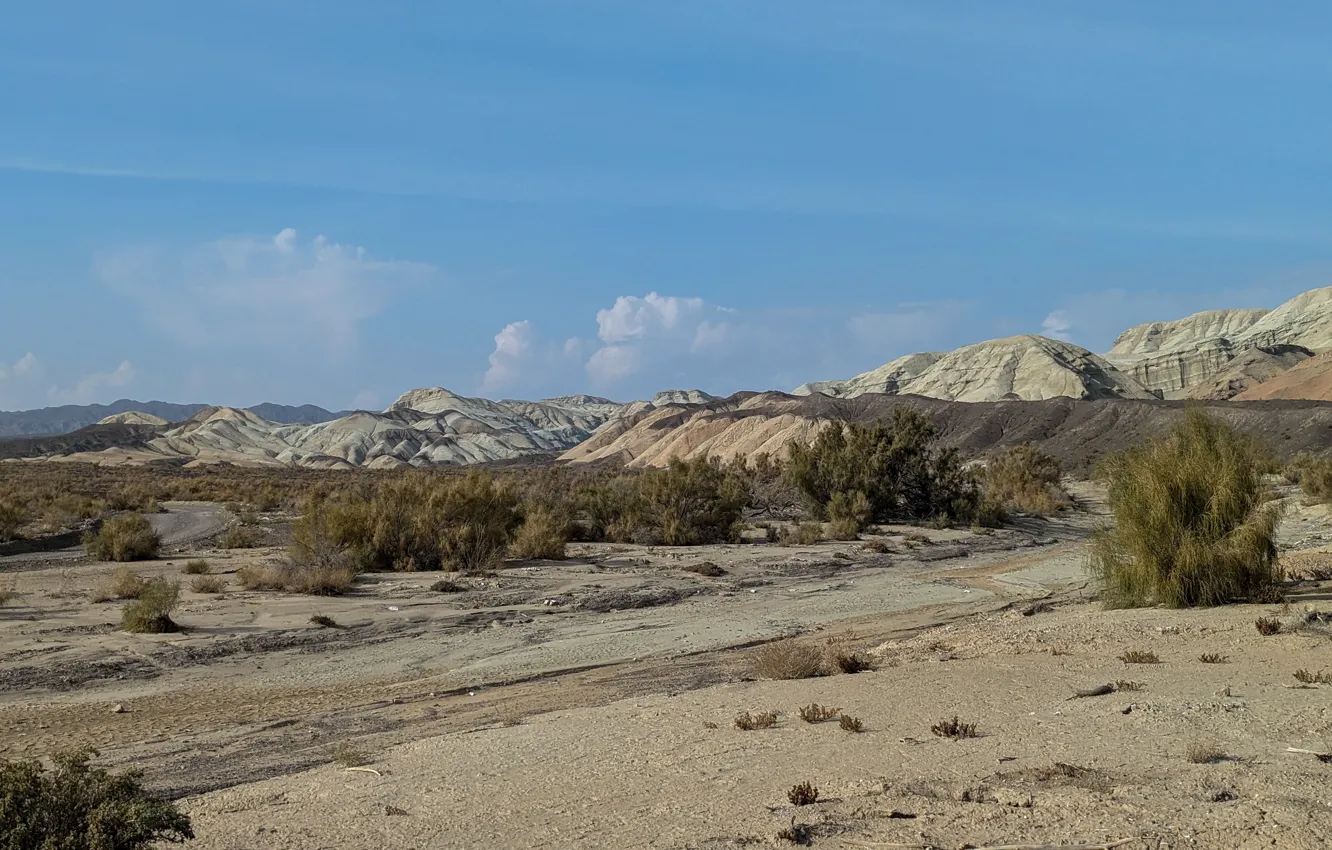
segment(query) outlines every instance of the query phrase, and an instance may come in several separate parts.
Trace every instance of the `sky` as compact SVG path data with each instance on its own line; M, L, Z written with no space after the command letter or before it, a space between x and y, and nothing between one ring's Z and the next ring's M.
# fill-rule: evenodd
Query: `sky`
M264 401L376 410L415 386L512 399L586 392L626 401L672 386L726 394L853 376L901 355L1022 333L1044 333L1102 352L1125 327L1218 307L1270 307L1303 290L1332 283L1332 5L1322 2L936 0L490 0L480 2L46 2L7 5L0 33L0 410L131 399L241 405Z

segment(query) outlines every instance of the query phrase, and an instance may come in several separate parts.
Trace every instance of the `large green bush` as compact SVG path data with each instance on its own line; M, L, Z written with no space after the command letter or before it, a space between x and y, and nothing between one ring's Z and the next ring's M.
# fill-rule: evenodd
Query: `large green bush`
M38 760L0 761L0 850L139 850L161 841L178 843L194 837L190 822L172 803L152 797L142 788L138 771L116 775L87 763L97 752L87 747L55 757L53 769L46 771Z
M1094 534L1089 551L1089 568L1101 582L1104 601L1113 608L1161 604L1173 607L1214 605L1261 598L1279 578L1274 537L1280 517L1280 503L1272 500L1261 479L1268 462L1260 442L1193 409L1173 432L1150 443L1106 458L1097 470L1109 483L1109 504L1115 522Z
M870 522L944 518L954 521L970 521L977 517L981 494L972 476L963 470L956 450L937 447L937 434L928 417L905 406L895 409L891 424L880 422L868 425L851 422L835 422L821 431L812 444L791 443L786 473L805 498L812 513L820 519L855 517Z
M98 533L90 533L85 539L85 546L89 557L103 561L117 561L122 562L153 559L159 554L161 539L144 516L138 513L126 513L106 519Z
M582 487L578 496L579 507L587 517L592 538L673 546L726 542L738 539L741 517L751 495L746 478L725 467L716 458L699 458L689 461L672 459L666 468L630 473Z

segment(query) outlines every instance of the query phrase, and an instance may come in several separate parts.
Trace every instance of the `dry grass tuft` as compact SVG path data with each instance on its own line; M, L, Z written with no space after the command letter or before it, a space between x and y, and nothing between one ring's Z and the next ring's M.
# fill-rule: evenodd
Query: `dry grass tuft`
M1206 664L1223 664L1229 662L1229 657L1216 653L1204 653L1199 656L1199 662Z
M1148 686L1144 683L1128 680L1118 680L1114 685L1116 692L1132 692L1143 691Z
M122 614L122 629L127 632L155 634L179 632L181 628L169 617L179 600L179 583L169 581L164 578L155 578L145 583L136 598L125 605Z
M0 588L0 607L22 596L22 594L12 588Z
M341 628L340 624L336 622L333 618L325 615L316 614L311 616L309 622L314 625L324 628Z
M872 661L866 656L859 653L849 652L844 649L837 648L830 651L828 655L829 666L834 668L845 674L855 674L868 671L873 669Z
M812 843L813 835L813 829L809 825L796 823L793 818L791 825L778 832L776 836L777 839L801 846L808 846Z
M959 716L955 715L951 720L947 720L934 724L931 728L932 733L939 737L949 738L954 740L978 737L977 724L960 721Z
M1090 542L1089 564L1102 585L1102 595L1110 607L1139 607L1158 604L1174 607L1211 606L1260 597L1280 579L1274 536L1282 505L1272 499L1261 478L1268 465L1261 443L1193 409L1170 435L1107 458L1097 472L1109 480L1109 503L1115 522L1099 530Z
M824 540L824 534L823 523L816 521L805 521L796 525L783 528L779 533L779 541L783 546L804 545L814 545Z
M752 669L759 678L785 680L812 678L824 674L823 654L818 648L805 644L789 640L783 640L768 644L754 651L751 656Z
M843 714L839 718L839 725L842 730L851 733L860 733L864 731L864 724L859 718Z
M1129 650L1119 656L1119 660L1126 664L1156 664L1161 661L1154 651Z
M208 575L211 571L211 566L208 561L201 559L195 559L187 562L183 568L182 572L191 575Z
M353 568L345 562L325 564L288 562L283 564L243 567L236 573L242 585L246 590L265 590L328 596L344 594L354 583L356 574Z
M1302 668L1296 671L1293 675L1296 680L1305 684L1332 684L1332 674L1325 671L1321 671L1314 673Z
M200 594L221 594L225 592L227 587L227 582L220 576L201 575L195 577L190 584L190 588L192 592Z
M360 767L370 764L372 760L366 753L353 745L343 742L338 742L329 747L328 755L334 762L344 767Z
M1279 619L1272 617L1259 618L1255 622L1255 627L1261 636L1273 636L1282 633L1282 625Z
M443 579L432 584L430 588L433 592L448 593L457 593L470 591L472 588L468 584L451 579Z
M1226 760L1228 754L1213 740L1199 739L1190 742L1186 747L1185 755L1188 762L1194 764L1211 764Z
M726 575L726 570L714 563L709 561L699 563L686 565L681 568L685 571L708 577L718 577Z
M791 788L787 793L787 798L792 805L799 807L815 804L818 800L819 794L819 789L806 781Z
M734 724L736 728L745 731L770 728L776 725L777 719L777 713L771 711L758 714L752 714L746 711L735 718Z
M838 719L841 714L841 709L829 707L815 703L801 708L799 712L801 719L808 723L818 723Z

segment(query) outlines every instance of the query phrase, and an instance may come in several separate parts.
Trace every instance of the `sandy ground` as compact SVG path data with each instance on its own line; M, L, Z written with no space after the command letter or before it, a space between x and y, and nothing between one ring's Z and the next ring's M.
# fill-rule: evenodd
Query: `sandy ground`
M1325 624L1305 621L1307 605L1332 610L1332 591L1314 582L1292 587L1290 609L1244 607L1204 612L1105 612L1088 604L1081 543L1098 518L1094 491L1082 499L1092 510L988 533L883 528L868 543L712 546L677 550L573 545L565 562L515 563L457 593L433 592L439 574L370 575L348 598L322 599L243 591L230 574L243 565L280 557L280 549L183 551L139 571L178 577L186 558L205 556L232 585L224 595L183 594L180 635L140 636L116 631L119 602L92 602L114 567L91 563L0 564L0 583L24 594L0 612L0 754L12 757L92 741L110 764L142 767L152 786L185 800L204 848L795 846L775 837L796 818L816 846L931 846L1134 840L1132 847L1313 847L1332 833L1332 766L1285 748L1332 748L1332 688L1295 688L1294 670L1332 667ZM754 682L749 647L787 634L820 644L833 637L878 658L874 672L791 682ZM1282 529L1290 561L1311 569L1332 563L1327 511L1297 508ZM866 732L802 723L796 709L811 702L835 705L862 719ZM929 726L956 713L979 724L981 738L954 742L933 737ZM738 711L778 711L775 728L741 733L731 723ZM806 779L820 787L821 803L796 811L784 800L787 788ZM1141 682L1145 689L1068 701L1074 690L1122 680ZM1184 750L1207 739L1227 756L1214 764L1190 764ZM372 771L346 771L331 758L340 747L365 753ZM1289 632L1263 639L1252 621L1272 611L1285 619ZM1155 650L1165 663L1129 666L1116 659L1127 649ZM710 578L684 569L707 560L726 572ZM308 623L314 612L334 617L341 627L327 630ZM1224 665L1199 662L1204 651L1227 655Z

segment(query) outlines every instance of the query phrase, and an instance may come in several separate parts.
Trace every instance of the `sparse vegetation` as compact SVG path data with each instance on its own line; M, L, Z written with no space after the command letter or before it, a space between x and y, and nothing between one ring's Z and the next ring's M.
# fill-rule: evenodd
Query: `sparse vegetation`
M1207 739L1197 739L1188 743L1185 752L1187 761L1192 764L1210 764L1223 761L1228 757L1225 751L1214 741Z
M161 539L144 516L139 513L127 513L106 519L98 532L88 534L85 538L85 546L88 556L94 560L123 562L154 559L159 554Z
M344 559L342 563L327 564L290 562L279 564L243 567L236 573L242 586L248 590L264 590L325 596L341 595L349 590L355 582L356 572Z
M779 533L778 540L783 545L813 545L823 541L824 537L823 523L816 521L805 521L792 526L784 527Z
M200 594L221 594L226 591L227 583L221 576L201 575L196 577L191 581L190 588L192 592Z
M1283 474L1291 483L1298 484L1310 500L1316 502L1325 502L1332 501L1332 457L1314 455L1307 453L1299 453L1283 470Z
M1199 662L1206 664L1223 664L1229 662L1229 657L1218 653L1204 653L1199 656Z
M828 721L839 718L841 714L841 709L824 706L816 703L800 708L799 713L800 718L808 723L819 723Z
M776 836L778 840L789 842L801 846L809 846L812 842L813 828L806 824L796 823L793 818L791 825L778 832Z
M1119 660L1126 664L1155 664L1160 663L1160 659L1154 651L1134 650L1128 650L1119 656Z
M855 674L868 671L873 669L871 659L859 653L849 651L843 648L830 646L828 654L828 662L831 667L845 674Z
M211 565L207 560L199 559L194 559L187 562L182 570L185 574L194 575L208 575L211 571Z
M1109 501L1115 524L1098 530L1090 543L1089 565L1101 583L1103 599L1112 607L1135 607L1158 604L1174 607L1218 605L1257 597L1279 580L1274 534L1280 515L1280 502L1271 501L1261 478L1267 462L1260 443L1193 409L1172 433L1146 445L1107 457L1097 470L1109 483Z
M1142 691L1146 689L1145 683L1128 680L1119 680L1115 683L1114 687L1117 692L1135 692Z
M316 614L311 616L309 621L312 625L316 625L322 628L341 628L340 624L333 618L325 615Z
M146 580L128 566L120 566L113 571L109 586L109 597L128 600L138 598L147 584Z
M451 579L443 579L432 584L430 588L433 592L448 593L456 593L469 591L472 589L470 585Z
M0 608L12 601L23 595L11 587L8 588L0 587Z
M140 850L161 841L179 843L194 837L189 819L173 803L152 797L140 784L141 773L133 771L116 775L88 763L98 753L89 747L56 755L49 771L38 760L0 761L0 846L8 850Z
M819 519L854 519L859 525L896 519L919 520L943 517L952 522L970 522L978 516L982 496L972 476L963 470L956 450L936 448L936 431L927 416L909 408L895 408L892 423L861 424L838 421L823 429L810 446L796 441L789 446L788 479L802 493L812 514Z
M844 731L851 733L860 733L864 731L864 725L861 719L850 715L842 714L839 718L839 727Z
M0 544L20 539L22 528L31 520L24 508L14 502L0 501Z
M126 603L122 612L122 630L127 632L152 634L169 633L180 631L180 627L173 621L170 615L178 603L179 595L179 583L170 581L164 578L155 578L145 583L137 598Z
M328 749L329 757L336 763L346 768L355 767L361 767L371 763L370 757L362 750L346 742L337 742Z
M566 544L570 537L571 516L551 503L529 507L525 510L522 522L509 546L508 555L518 559L564 560Z
M1255 627L1261 636L1273 636L1282 632L1282 624L1280 620L1274 617L1260 617L1255 622Z
M216 544L219 549L231 550L255 548L260 545L260 535L255 529L242 523L228 527L217 539Z
M1024 443L993 455L987 461L980 479L986 498L1008 511L1044 516L1071 507L1071 500L1061 486L1062 469L1058 459Z
M797 807L801 807L817 803L819 795L819 789L808 781L806 781L791 788L787 793L787 798L790 803Z
M954 715L952 719L939 722L931 726L931 731L934 735L955 740L978 737L977 724L973 722L962 722L959 716Z
M771 711L758 714L752 714L746 711L738 715L735 719L734 724L736 728L745 731L770 728L776 725L777 719L776 713Z
M755 650L751 655L752 669L757 676L765 679L788 680L811 678L822 675L824 670L823 653L814 646L789 640L783 640L767 644Z
M726 570L711 561L707 561L699 563L686 565L682 567L683 570L689 572L708 577L718 577L726 575Z
M1332 674L1325 671L1321 671L1314 673L1302 668L1294 672L1293 676L1296 680L1304 684L1332 684Z

